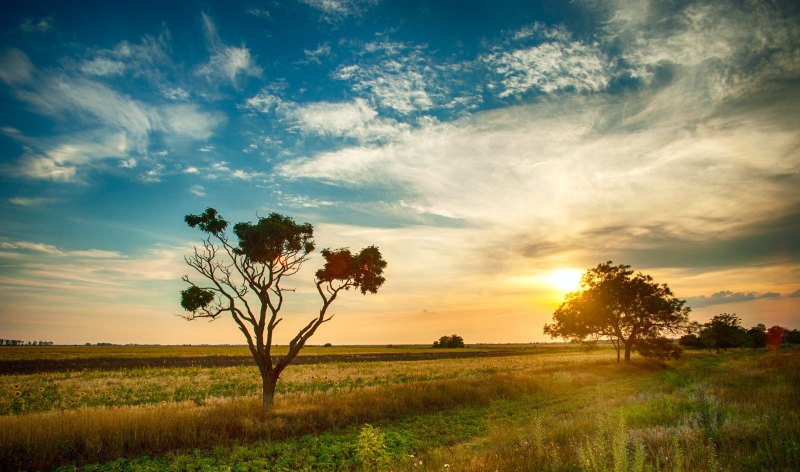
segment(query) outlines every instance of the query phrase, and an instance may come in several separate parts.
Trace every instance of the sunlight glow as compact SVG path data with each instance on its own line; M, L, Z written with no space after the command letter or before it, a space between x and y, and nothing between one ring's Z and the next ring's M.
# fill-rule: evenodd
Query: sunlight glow
M564 292L570 292L578 290L580 287L580 282L583 271L576 269L570 269L566 268L564 269L560 269L553 271L549 278L549 280L552 286Z

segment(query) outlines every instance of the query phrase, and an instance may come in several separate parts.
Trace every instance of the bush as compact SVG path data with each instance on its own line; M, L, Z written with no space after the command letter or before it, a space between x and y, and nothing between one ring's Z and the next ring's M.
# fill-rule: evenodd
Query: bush
M463 338L458 335L454 334L450 336L442 336L438 341L434 341L433 346L435 348L464 348L465 346Z
M662 337L657 338L651 338L641 339L636 342L635 348L642 356L659 360L678 359L682 353L682 349L670 339Z

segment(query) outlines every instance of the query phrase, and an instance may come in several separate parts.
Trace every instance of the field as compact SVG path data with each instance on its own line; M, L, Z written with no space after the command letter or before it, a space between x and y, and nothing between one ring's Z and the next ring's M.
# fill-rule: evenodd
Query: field
M0 347L0 467L9 470L267 470L564 470L617 471L800 470L800 349L711 352L689 351L681 360L663 364L637 357L629 364L616 364L613 350L567 345L492 345L450 350L419 347L315 347L304 350L305 362L290 367L281 378L274 410L266 420L258 415L259 376L244 347Z

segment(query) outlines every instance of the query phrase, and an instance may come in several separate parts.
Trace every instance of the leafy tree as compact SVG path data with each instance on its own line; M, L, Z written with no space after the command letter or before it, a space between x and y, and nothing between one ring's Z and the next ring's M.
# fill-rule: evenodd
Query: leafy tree
M796 329L787 329L784 334L784 342L791 344L800 344L800 330Z
M713 348L718 352L722 349L745 346L748 339L747 332L741 325L739 317L735 314L721 313L713 317L710 321L705 324L700 332L700 337L706 346Z
M466 347L463 338L458 335L454 334L450 336L442 336L438 341L434 341L433 346L435 348L461 348Z
M759 323L748 330L747 333L749 337L750 343L752 348L762 348L766 346L767 334L767 330L764 324Z
M617 361L620 362L620 351L624 348L625 362L630 361L631 352L639 340L653 340L667 333L678 333L685 329L690 308L684 306L686 301L677 299L667 285L653 282L653 278L640 272L636 273L627 265L615 266L609 261L589 270L582 276L580 289L566 295L565 300L553 314L553 323L544 325L544 332L552 337L559 337L578 341L606 338L611 341L617 352Z
M786 330L780 326L771 326L766 332L766 344L771 350L775 350L779 349L784 340L784 335Z
M185 257L186 263L205 279L203 284L196 284L186 275L182 279L190 285L181 294L181 305L189 314L182 316L189 320L201 318L215 319L222 315L229 315L243 334L261 375L263 408L265 415L270 409L278 377L298 354L309 339L323 323L330 321L333 316L327 314L329 308L343 290L358 289L362 294L376 293L385 280L382 274L387 264L376 246L370 246L354 254L348 248L320 251L326 263L315 273L315 284L322 303L319 313L302 328L290 342L287 355L273 359L271 352L274 331L282 319L279 314L283 306L286 293L294 290L282 286L286 278L296 275L315 248L312 224L297 224L292 218L275 213L259 218L256 223L244 222L232 226L236 241L232 242L226 233L229 223L212 208L208 208L203 214L185 216L186 223L206 234L200 247L195 246L193 255Z

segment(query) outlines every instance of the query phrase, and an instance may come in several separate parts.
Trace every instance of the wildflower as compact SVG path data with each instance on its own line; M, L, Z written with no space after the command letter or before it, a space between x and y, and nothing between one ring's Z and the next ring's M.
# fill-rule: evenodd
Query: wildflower
M15 391L14 394L15 397L19 397L23 394L19 391Z
M46 390L45 389L44 387L40 387L39 390L40 393L42 393Z

